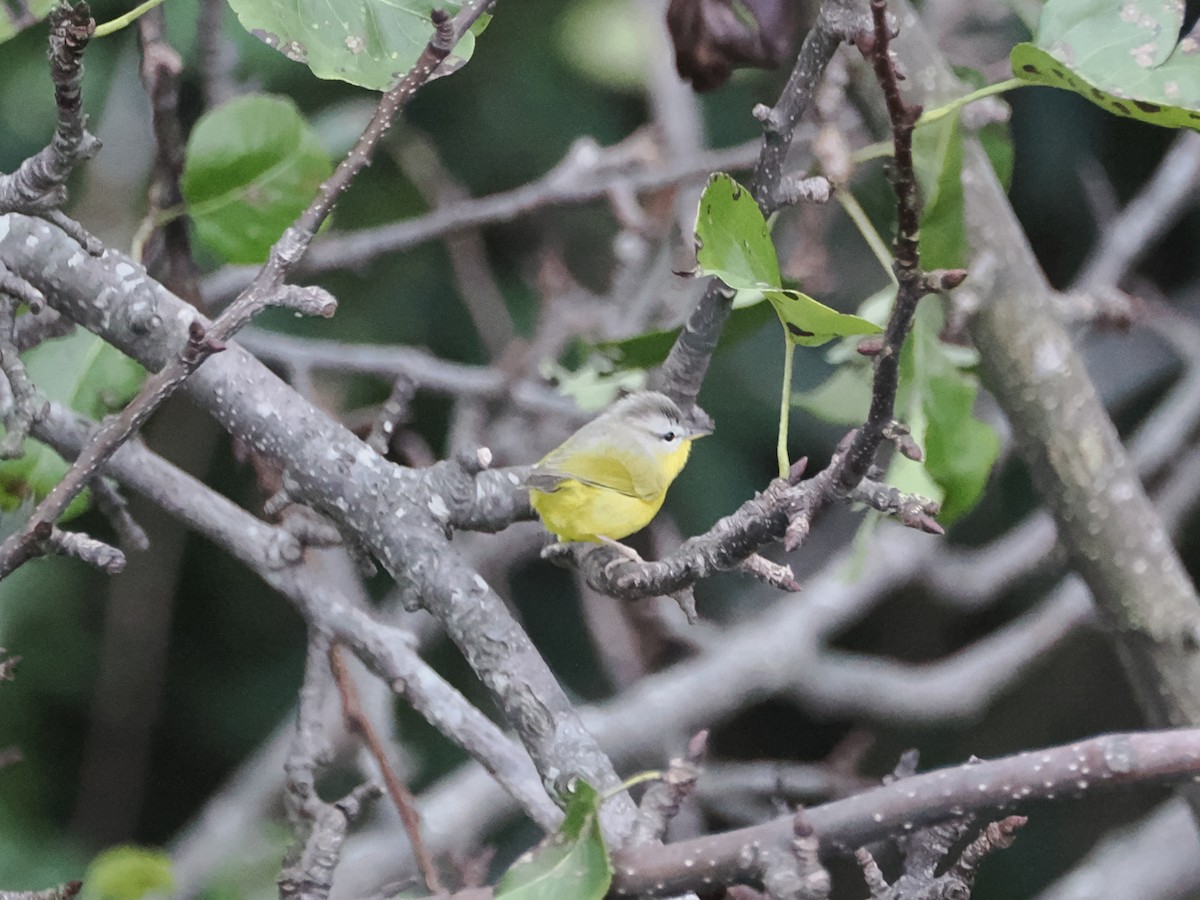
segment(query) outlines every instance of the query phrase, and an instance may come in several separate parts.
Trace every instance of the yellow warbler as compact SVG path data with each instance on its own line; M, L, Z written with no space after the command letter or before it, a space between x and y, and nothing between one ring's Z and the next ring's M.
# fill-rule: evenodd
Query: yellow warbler
M532 505L547 529L564 541L615 542L645 527L661 509L667 489L686 463L693 439L711 433L711 423L689 421L673 401L661 393L646 391L628 395L578 430L533 467L527 479Z

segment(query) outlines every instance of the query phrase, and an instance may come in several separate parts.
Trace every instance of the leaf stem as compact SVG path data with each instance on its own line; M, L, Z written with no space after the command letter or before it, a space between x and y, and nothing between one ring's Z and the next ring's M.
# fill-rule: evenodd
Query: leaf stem
M147 12L161 4L165 0L147 0L125 14L95 27L94 37L98 38L106 36L120 30L135 21Z
M936 121L956 111L969 103L1000 93L1029 85L1030 83L1014 77L1000 82L985 86L936 108L923 112L917 121L916 128Z
M988 85L933 109L924 112L917 121L915 127L919 128L937 121L971 103L990 96L1033 84L1014 77L994 84ZM851 157L853 164L861 164L874 159L891 155L892 144L889 140L868 145L855 152Z
M784 368L783 372L777 453L781 478L787 478L790 470L790 462L788 450L788 436L791 399L791 388L795 345L788 337L785 330L785 347Z
M840 203L868 245L894 285L898 282L892 267L892 256L890 251L865 212L857 200L849 190L838 190L836 195Z
M612 796L615 791L626 790L640 784L651 781L662 781L666 773L662 770L647 770L635 774L624 780L619 788L608 791L602 797L602 802Z

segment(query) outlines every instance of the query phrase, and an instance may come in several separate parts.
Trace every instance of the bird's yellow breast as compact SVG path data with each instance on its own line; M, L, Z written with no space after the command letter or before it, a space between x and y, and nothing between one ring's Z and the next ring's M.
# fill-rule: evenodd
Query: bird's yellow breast
M691 441L683 441L678 448L663 454L657 454L653 462L658 488L646 496L633 496L605 487L567 478L552 492L530 490L531 504L542 520L546 528L564 541L598 542L601 537L619 540L645 527L655 516L663 504L668 487L685 465L690 451ZM648 462L640 458L637 463L644 465Z

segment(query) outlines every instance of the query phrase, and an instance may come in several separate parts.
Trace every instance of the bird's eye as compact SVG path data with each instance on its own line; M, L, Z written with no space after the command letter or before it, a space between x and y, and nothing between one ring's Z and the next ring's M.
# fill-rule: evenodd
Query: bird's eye
M671 442L675 440L677 436L674 431L669 431L663 435L663 439L668 442Z

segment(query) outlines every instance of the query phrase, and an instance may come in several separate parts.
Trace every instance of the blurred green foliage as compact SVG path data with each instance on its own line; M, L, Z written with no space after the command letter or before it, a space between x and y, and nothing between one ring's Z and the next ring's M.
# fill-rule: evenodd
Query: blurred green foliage
M121 408L137 391L145 375L143 367L82 328L72 335L34 347L23 355L27 374L44 397L95 420ZM40 501L62 478L69 466L58 454L40 442L27 438L22 457L0 461L0 511L15 511L24 504ZM66 522L80 515L90 504L89 492L84 491L75 498L58 520Z
M306 208L323 180L331 174L333 166L318 137L289 98L253 94L233 99L199 118L189 135L180 188L187 205L186 211L198 241L226 262L247 264L264 262L272 245Z
M97 855L89 864L84 876L81 900L142 900L146 898L166 897L174 886L171 860L164 852L130 845L118 845L110 848Z

